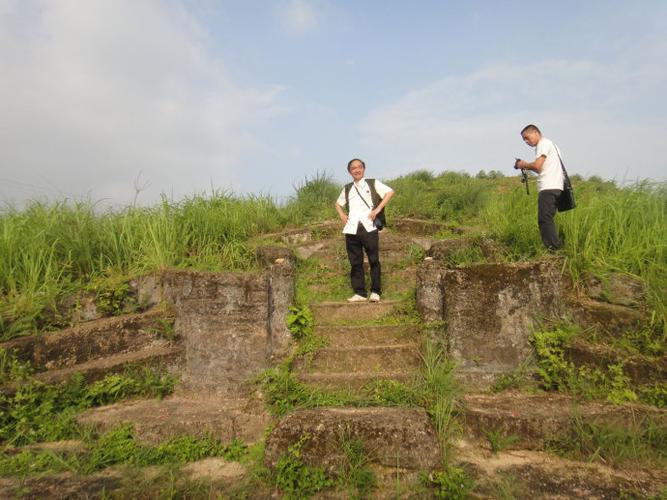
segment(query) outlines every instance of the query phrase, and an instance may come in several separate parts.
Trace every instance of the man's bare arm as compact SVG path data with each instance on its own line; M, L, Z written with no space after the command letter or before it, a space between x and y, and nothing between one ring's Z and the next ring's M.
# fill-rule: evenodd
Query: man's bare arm
M377 217L378 213L382 210L393 196L394 195L394 191L389 191L385 196L378 205L378 206L371 211L369 215L369 220L373 220Z
M337 213L338 211L339 216L343 222L343 223L347 224L348 220L348 216L344 211L342 207L336 201L335 206Z
M546 159L546 155L541 155L532 162L528 162L524 160L518 160L515 165L515 169L524 169L533 171L539 174L542 170L542 168Z

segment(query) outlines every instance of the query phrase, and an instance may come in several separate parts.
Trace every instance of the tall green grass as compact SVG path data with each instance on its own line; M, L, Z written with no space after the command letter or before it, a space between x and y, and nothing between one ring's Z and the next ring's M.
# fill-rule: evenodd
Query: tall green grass
M342 185L335 182L329 174L317 172L312 178L305 177L298 185L294 186L295 194L284 207L285 219L292 224L304 224L309 222L318 221L329 219L336 215L334 209L334 205L342 189Z
M564 238L564 251L568 270L576 283L586 273L604 277L611 272L625 273L639 278L645 283L648 301L655 312L654 323L664 330L667 323L667 183L655 183L643 182L619 188L610 183L596 181L579 182L576 187L578 204L577 209L556 215L556 223ZM535 193L528 197L518 188L504 195L494 197L483 213L484 224L494 238L503 243L509 257L513 260L536 257L544 253L540 239L537 224Z
M465 173L458 173L445 171L436 176L430 171L420 170L387 182L396 191L396 196L390 205L391 213L402 216L413 217L429 218L450 222L468 222L472 219L477 218L487 203L498 182L487 178L475 178Z
M131 207L117 211L101 211L91 202L61 202L50 204L37 202L20 211L10 207L0 213L0 337L8 337L18 332L48 326L49 310L55 310L58 298L103 277L132 274L172 267L190 267L215 270L249 269L255 262L246 242L253 235L273 230L285 221L281 209L268 197L235 197L227 193L215 193L209 196L195 196L179 202L169 202L165 197L159 205L149 208Z
M170 267L188 267L211 270L235 270L252 268L254 261L248 242L255 235L276 230L280 227L336 218L333 206L342 186L325 173L319 173L295 186L295 193L283 206L264 196L238 197L225 192L190 197L179 202L164 199L154 207L130 207L119 210L101 210L92 202L33 203L23 210L8 208L0 211L0 338L48 326L59 297L88 286L91 282L109 276L125 276ZM575 182L579 207L570 212L556 215L556 223L564 235L568 269L576 281L586 272L601 275L613 271L639 276L645 283L657 325L666 325L667 262L665 258L667 190L666 184L641 183L619 189L613 182L593 179ZM528 197L518 179L479 173L477 177L447 171L437 174L422 170L386 182L397 192L387 209L389 222L396 217L416 217L474 226L499 242L506 258L515 261L544 256L536 220L536 189Z

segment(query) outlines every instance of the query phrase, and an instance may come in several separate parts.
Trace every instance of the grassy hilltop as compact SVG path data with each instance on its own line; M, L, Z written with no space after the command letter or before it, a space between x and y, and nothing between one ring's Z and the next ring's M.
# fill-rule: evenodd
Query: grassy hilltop
M332 206L342 187L325 174L302 181L288 202L280 205L268 196L238 196L225 192L193 196L178 202L165 199L151 208L133 207L103 211L90 202L33 203L20 211L10 207L0 210L0 340L67 327L80 297L93 297L99 312L109 317L143 309L132 299L129 281L134 277L170 267L217 271L239 271L259 269L254 250L266 234L338 217ZM178 467L210 456L239 462L249 471L234 498L248 498L260 491L280 490L292 499L335 485L320 469L310 469L299 461L299 449L292 447L274 474L263 467L264 442L249 446L238 440L226 444L213 437L182 436L151 447L140 442L127 424L103 433L78 424L74 418L84 410L134 398L160 398L173 392L178 377L157 368L135 367L90 383L80 374L61 384L47 384L31 378L31 364L0 348L0 477L39 487L40 474L77 473L80 480L122 464L125 481L113 498L160 497L210 498L214 490L210 482L185 481ZM497 379L489 397L511 390L530 395L556 391L584 400L609 401L621 411L626 403L639 403L657 413L667 405L667 387L664 382L636 383L624 370L625 359L638 359L657 366L667 351L667 183L640 182L624 188L598 178L574 178L578 207L555 218L564 237L563 268L582 289L592 276L605 285L611 275L628 275L643 285L647 302L646 325L612 339L570 324L544 324L544 330L531 334L536 359ZM313 329L313 316L303 292L321 269L304 259L298 266L296 308L291 308L288 324L298 347L294 355L256 379L272 413L279 416L297 408L386 406L427 408L444 450L443 469L423 480L438 498L465 498L473 483L467 471L454 465L452 444L462 431L461 390L454 378L453 367L436 343L426 342L422 351L423 373L410 382L380 381L359 394L315 389L301 383L291 369L293 359L306 358L324 345ZM388 223L401 216L443 222L435 239L467 238L475 241L492 240L497 261L518 262L546 258L536 223L536 187L531 183L529 196L517 177L481 172L474 177L463 173L418 171L386 182L397 192L387 210ZM667 443L665 429L651 420L637 420L631 427L591 423L575 417L571 436L553 441L545 451L568 459L629 468L665 468ZM372 493L376 480L365 461L360 442L348 441L349 468L338 481L363 497ZM608 347L620 356L615 362L595 367L575 365L564 354L567 344L578 336L589 345ZM465 266L486 260L476 244L451 254L452 264ZM413 288L398 316L387 321L418 324ZM497 485L502 498L523 497L522 484L509 477ZM510 444L513 437L491 429L486 434L493 455ZM338 280L326 277L325 287L342 297L345 275ZM424 256L422 247L405 249L413 269ZM62 440L80 448L53 450L39 445ZM140 475L147 465L165 466L152 480ZM164 337L174 334L170 324L165 324ZM419 325L420 332L428 334L430 326Z
M165 200L150 208L132 207L101 212L90 202L32 203L22 210L7 208L0 211L0 338L5 340L28 332L59 327L58 300L77 291L88 290L108 299L110 309L130 276L170 267L209 270L244 270L255 266L250 238L262 233L337 217L332 205L342 187L325 175L319 174L301 184L287 203L281 206L268 196L238 196L225 192L193 196L178 202ZM664 334L667 316L667 221L667 184L643 182L622 188L595 177L587 180L575 179L578 209L557 216L557 223L565 238L566 269L577 282L586 272L603 279L611 271L637 276L645 283L655 326ZM404 216L444 221L451 229L463 224L498 243L507 261L529 260L544 255L536 223L536 190L533 185L529 197L516 177L506 178L496 172L481 172L474 177L463 173L419 171L388 181L398 194L387 209L388 218ZM479 255L462 256L462 263L480 260Z

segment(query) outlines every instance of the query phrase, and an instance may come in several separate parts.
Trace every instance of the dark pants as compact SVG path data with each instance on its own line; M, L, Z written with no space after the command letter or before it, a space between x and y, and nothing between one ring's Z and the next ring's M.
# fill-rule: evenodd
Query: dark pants
M557 211L557 203L558 197L562 194L562 190L544 190L539 192L538 197L538 223L542 240L545 247L550 250L555 250L561 247L562 243L557 233L554 218Z
M379 259L379 236L378 231L367 232L360 222L357 229L357 234L353 235L347 234L345 236L346 248L351 267L350 277L351 279L351 285L355 293L364 297L367 295L365 283L365 275L363 265L363 252L366 251L370 267L371 283L371 292L381 295L381 267Z

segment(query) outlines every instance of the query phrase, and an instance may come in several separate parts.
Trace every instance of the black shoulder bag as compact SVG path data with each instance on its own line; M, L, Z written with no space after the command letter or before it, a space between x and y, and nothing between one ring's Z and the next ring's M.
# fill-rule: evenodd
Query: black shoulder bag
M571 182L559 153L558 149L554 143L554 147L558 155L564 176L563 190L557 201L557 208L559 212L567 211L575 208L576 206L575 198L573 188Z

